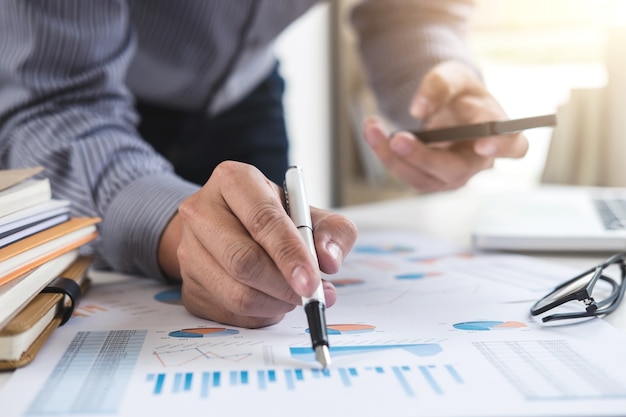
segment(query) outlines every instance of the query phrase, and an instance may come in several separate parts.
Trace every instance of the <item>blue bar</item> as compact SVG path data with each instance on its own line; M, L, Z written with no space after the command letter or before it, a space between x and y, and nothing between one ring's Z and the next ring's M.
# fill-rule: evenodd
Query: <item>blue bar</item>
M285 372L285 374L287 389L291 391L295 390L295 385L293 375L291 370L290 369L286 369ZM297 369L296 372L297 374Z
M315 368L311 370L312 372L313 377L316 378L316 379L321 377L321 370L319 368Z
M276 372L273 370L268 370L268 376L269 382L276 382Z
M464 383L464 381L460 375L452 365L446 365L445 367L453 378L457 383L462 384Z
M249 381L248 376L248 371L241 371L241 382L243 385L247 385Z
M221 373L219 372L214 372L213 375L213 381L212 385L215 387L219 387L220 385L221 377Z
M344 386L349 387L351 386L351 382L348 373L345 368L339 368L338 371Z
M376 366L375 371L380 374L384 373L384 371L382 367L377 367Z
M437 383L427 367L425 366L419 366L419 368L422 374L430 385L434 392L439 395L443 395L443 392L441 388Z
M330 374L330 370L328 369L323 369L321 372L324 377L328 377L327 378L331 376Z
M357 372L356 368L350 367L352 368L348 368L348 370L351 376L356 376L358 375Z
M165 378L165 374L158 374L156 383L155 385L154 394L161 394L162 392L163 387Z
M265 371L261 370L258 370L257 373L259 389L261 390L265 390L267 388L265 376Z
M412 397L416 396L402 372L401 368L394 366L392 369L397 378L405 392L408 396Z
M236 371L231 371L230 374L230 385L232 386L237 385L238 376L238 372Z
M201 389L201 393L200 394L202 398L208 398L209 394L210 377L210 373L208 372L203 372L202 375Z
M173 392L176 393L180 391L181 387L182 378L182 374L180 373L176 373L174 376L174 381Z
M295 371L295 375L297 380L303 380L304 378L302 369L296 369Z
M193 374L191 373L187 373L185 376L184 391L190 391L191 389L192 380Z

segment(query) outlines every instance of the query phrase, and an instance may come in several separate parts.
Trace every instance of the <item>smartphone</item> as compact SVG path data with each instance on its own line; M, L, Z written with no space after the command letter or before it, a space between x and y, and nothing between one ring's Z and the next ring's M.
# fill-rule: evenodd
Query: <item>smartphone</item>
M525 118L486 122L473 124L463 125L446 128L416 131L411 132L420 140L425 143L430 143L448 141L457 141L489 136L516 133L527 129L556 126L557 120L555 114L550 114Z

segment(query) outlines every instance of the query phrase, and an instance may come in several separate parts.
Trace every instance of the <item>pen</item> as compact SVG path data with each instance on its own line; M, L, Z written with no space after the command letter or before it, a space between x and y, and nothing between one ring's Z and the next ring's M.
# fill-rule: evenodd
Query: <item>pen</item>
M297 166L290 166L285 174L284 189L287 210L290 216L304 240L317 265L318 261L314 243L310 208L306 193L302 169ZM329 350L329 345L325 315L326 304L323 289L321 282L312 297L302 297L303 306L307 317L312 345L316 359L324 368L328 367L331 361Z
M546 115L499 121L495 121L464 125L438 129L417 131L411 132L424 143L431 143L445 141L458 141L480 137L498 135L515 133L523 130L542 127L548 127L555 126L557 122L555 114Z

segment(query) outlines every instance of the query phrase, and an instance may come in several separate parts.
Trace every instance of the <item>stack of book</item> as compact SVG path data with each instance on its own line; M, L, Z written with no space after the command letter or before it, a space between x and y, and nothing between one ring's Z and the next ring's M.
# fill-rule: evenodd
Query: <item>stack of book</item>
M96 225L101 219L94 217L73 217L70 213L70 202L52 199L50 183L47 178L34 178L43 168L37 168L0 170L0 370L17 368L31 362L53 330L68 319L76 303L89 284L87 272L91 262L90 258L79 254L80 247L98 237Z

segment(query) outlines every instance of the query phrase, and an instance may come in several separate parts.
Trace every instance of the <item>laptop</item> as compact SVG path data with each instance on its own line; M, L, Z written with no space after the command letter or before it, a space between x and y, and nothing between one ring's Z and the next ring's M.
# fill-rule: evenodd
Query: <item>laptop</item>
M626 251L626 188L595 188L560 186L543 186L537 189L514 192L503 192L486 200L480 210L472 231L472 243L475 248L489 250L573 252L605 252Z

